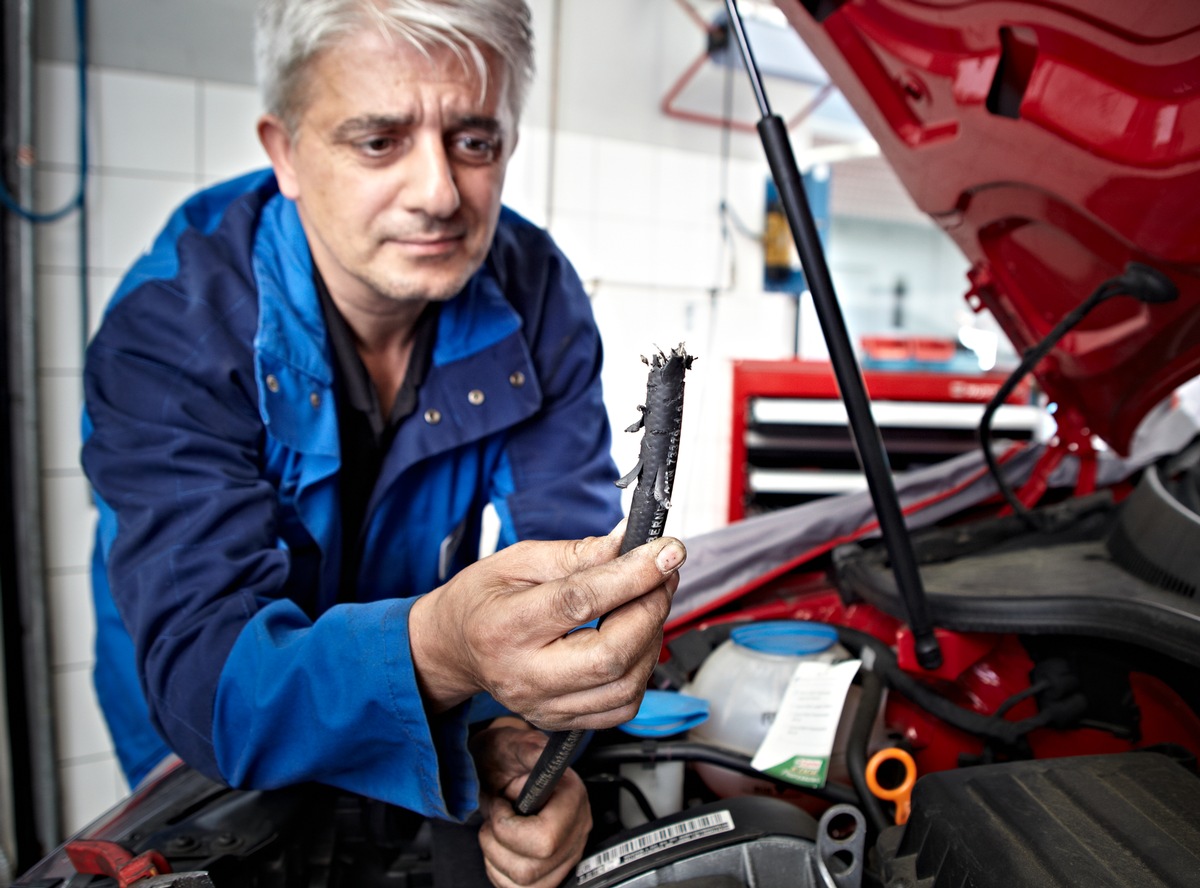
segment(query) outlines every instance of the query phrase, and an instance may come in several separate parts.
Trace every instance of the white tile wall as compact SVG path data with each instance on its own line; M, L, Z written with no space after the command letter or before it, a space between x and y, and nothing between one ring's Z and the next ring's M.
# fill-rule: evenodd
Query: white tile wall
M720 223L714 208L690 220L671 223L659 223L652 226L651 239L650 281L659 285L705 290L720 286L724 280L725 256L722 246Z
M553 201L554 219L561 212L573 212L590 215L595 213L597 194L597 185L594 172L595 163L594 158L597 139L577 133L561 132L556 137Z
M652 146L607 139L596 139L592 171L594 192L592 205L586 210L603 219L636 219L649 221L655 217L656 198L655 177L657 152Z
M60 761L65 763L74 762L84 758L94 759L111 752L111 741L95 698L90 663L56 668L54 676L57 741Z
M61 271L42 268L37 277L37 302L39 311L38 334L38 366L41 371L62 371L78 373L82 365L81 356L82 342L80 328L82 309L80 293L80 276L77 271Z
M42 484L44 520L47 524L45 536L45 560L47 571L79 570L89 564L95 516L90 496L90 488L80 469L68 471L44 470Z
M89 237L92 267L109 270L123 270L142 253L148 250L170 213L195 190L195 176L175 178L154 178L102 173L96 177L94 207L98 210L91 215Z
M247 86L211 83L200 83L199 99L201 110L200 117L199 160L197 168L203 182L209 183L229 178L269 164L256 133L256 122L260 114L260 105L257 89Z
M93 661L95 622L91 600L90 577L85 567L51 572L46 581L46 587L49 598L49 610L52 626L52 662L59 668L90 668Z
M65 764L61 768L63 817L65 822L81 827L89 823L127 794L128 788L115 759L110 754L90 757L84 757Z
M197 170L198 145L197 130L198 86L197 81L175 77L158 77L145 74L101 69L96 71L89 81L89 102L93 111L89 136L95 164L106 170L134 172L142 176L157 173L194 178Z
M39 271L53 269L77 273L79 258L79 219L77 214L70 214L52 223L39 225L35 230L35 259ZM79 175L76 170L47 164L45 168L39 169L34 179L34 209L42 213L55 211L64 206L78 193ZM96 181L92 177L87 190L87 199L94 206L96 194Z
M79 472L80 426L79 406L82 402L82 380L78 371L62 371L41 373L39 388L39 432L42 467L44 471L72 475Z
M720 197L720 175L721 165L717 157L669 148L660 148L655 153L653 190L648 200L656 217L666 223L694 223L700 219L716 220ZM668 231L671 226L664 224L663 229Z
M562 210L555 208L552 217L553 221L549 229L559 247L571 260L578 274L585 282L601 276L602 266L598 263L600 254L596 232L597 220L592 216L576 211Z
M78 131L79 104L78 81L75 65L44 63L36 66L34 84L37 106L34 124L34 146L39 164L77 165L79 140Z
M595 252L594 259L597 269L597 276L606 281L620 282L629 285L649 285L656 279L654 247L656 227L652 220L640 217L599 216L595 221L593 248Z
M523 127L520 133L517 147L508 167L503 195L506 204L536 224L545 226L547 222L547 203L549 188L550 140L547 132L543 128Z

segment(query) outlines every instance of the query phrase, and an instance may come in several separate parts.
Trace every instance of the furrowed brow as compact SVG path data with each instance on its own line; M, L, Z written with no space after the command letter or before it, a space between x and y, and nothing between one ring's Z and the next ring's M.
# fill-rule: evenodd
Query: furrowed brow
M493 117L480 115L465 115L454 120L455 129L474 129L481 130L490 134L499 134L502 129L499 120Z
M360 117L350 118L340 123L333 132L333 138L339 141L356 138L366 134L399 129L412 125L413 118L409 116L377 115L366 115Z

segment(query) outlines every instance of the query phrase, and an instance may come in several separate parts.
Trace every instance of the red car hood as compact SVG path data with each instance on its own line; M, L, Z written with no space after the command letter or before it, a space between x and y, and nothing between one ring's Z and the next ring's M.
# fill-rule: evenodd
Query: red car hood
M1035 0L775 0L868 127L915 202L945 230L971 261L969 303L990 310L1021 353L1041 339L1059 319L1132 260L1159 268L1176 283L1181 297L1173 303L1148 306L1128 297L1109 300L1092 313L1040 363L1035 373L1049 396L1119 452L1126 453L1136 426L1149 410L1200 369L1200 4L1195 0Z

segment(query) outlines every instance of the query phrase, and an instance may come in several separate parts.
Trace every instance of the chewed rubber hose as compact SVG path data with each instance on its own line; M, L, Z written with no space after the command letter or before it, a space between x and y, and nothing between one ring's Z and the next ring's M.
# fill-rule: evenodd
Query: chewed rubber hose
M629 513L627 527L621 550L623 554L645 543L661 537L669 508L677 461L681 434L685 372L694 360L681 345L668 355L657 354L647 361L649 367L646 403L642 410L642 417L625 431L630 432L643 431L638 462L632 471L618 481L617 486L624 488L636 482Z
M634 469L616 483L623 488L636 482L620 553L624 554L641 545L661 537L665 526L678 456L681 430L685 373L694 360L681 345L668 354L658 353L643 361L649 365L646 402L641 408L642 416L625 431L643 431L638 462ZM581 730L552 732L514 807L521 815L532 815L541 810L561 778L586 732Z

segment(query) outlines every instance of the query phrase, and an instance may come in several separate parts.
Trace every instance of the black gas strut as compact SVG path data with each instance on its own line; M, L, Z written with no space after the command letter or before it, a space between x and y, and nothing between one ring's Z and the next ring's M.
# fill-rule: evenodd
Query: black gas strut
M678 455L681 429L685 373L694 359L681 345L668 354L658 353L644 360L649 366L646 402L641 408L642 416L625 431L643 431L638 462L631 471L616 483L620 488L636 482L620 553L624 554L662 536L670 501ZM547 801L586 732L581 730L552 732L514 807L522 815L535 815Z
M920 574L899 503L880 434L872 414L861 373L834 289L822 247L783 119L772 114L757 66L747 39L736 0L725 0L730 19L762 117L756 126L787 217L812 296L840 392L847 411L852 437L868 486L913 636L918 663L926 669L935 669L942 664L942 653L933 631Z

